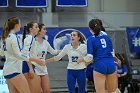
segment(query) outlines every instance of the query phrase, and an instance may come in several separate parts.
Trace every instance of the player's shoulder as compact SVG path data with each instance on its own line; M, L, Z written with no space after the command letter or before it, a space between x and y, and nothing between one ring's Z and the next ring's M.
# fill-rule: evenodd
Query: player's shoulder
M35 40L32 35L26 35L26 38L24 40L24 44L26 42L28 44L32 42L34 40Z
M32 38L34 36L30 35L26 35L26 38Z
M31 35L26 35L26 36L25 40L29 40L29 41L33 39L33 36Z
M107 35L107 33L103 31L99 31L101 32L98 34L103 35Z
M80 47L86 47L86 44L82 43L81 42Z
M22 40L23 37L22 34L17 34L18 39Z
M12 39L10 40L15 40L16 38L16 34L12 33L11 32L8 36L8 38Z
M80 44L79 49L81 49L82 51L86 51L85 50L87 47L87 45L85 44Z
M95 37L95 35L93 35L88 38L89 39L94 39Z
M68 48L72 46L71 44L67 44L63 47L68 47Z
M49 45L50 45L48 41L45 39L43 39L44 44Z
M72 45L71 44L67 44L63 47L66 49L71 49Z
M96 39L94 35L89 37L88 37L87 41L92 41Z
M10 32L9 37L16 37L16 34L15 33L11 33Z

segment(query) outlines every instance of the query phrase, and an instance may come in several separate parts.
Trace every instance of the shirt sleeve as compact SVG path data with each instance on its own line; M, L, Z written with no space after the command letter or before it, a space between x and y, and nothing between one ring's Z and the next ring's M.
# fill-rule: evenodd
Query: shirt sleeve
M93 49L94 51L93 47L93 43L92 38L89 38L87 41L87 54L84 58L85 61L87 62L91 62L93 59Z
M54 55L58 54L58 50L54 50L48 42L47 41L48 48L48 52L52 54L53 55Z
M67 54L67 45L65 45L65 46L60 53L56 56L54 56L54 61L58 61L64 56Z
M16 36L13 35L11 39L11 42L12 48L16 58L19 58L17 59L28 61L29 59L30 58L26 55L22 53L21 54L19 43L18 45L18 40Z
M87 53L87 45L83 44L82 49L84 51L80 51L82 52L83 55L84 53L84 57Z
M112 52L111 52L113 57L115 57L115 53L114 48Z
M89 54L93 55L94 51L93 46L94 48L93 43L93 42L92 38L89 38L87 41L87 54Z

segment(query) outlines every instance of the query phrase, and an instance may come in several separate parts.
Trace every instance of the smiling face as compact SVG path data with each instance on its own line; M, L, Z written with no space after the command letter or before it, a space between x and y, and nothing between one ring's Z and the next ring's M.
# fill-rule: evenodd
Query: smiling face
M80 39L80 37L79 37L77 32L73 32L72 31L71 36L72 43L78 43Z

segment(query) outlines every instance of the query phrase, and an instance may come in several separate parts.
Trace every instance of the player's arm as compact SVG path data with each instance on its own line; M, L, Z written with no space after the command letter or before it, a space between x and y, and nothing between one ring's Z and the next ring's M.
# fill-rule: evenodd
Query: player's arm
M35 62L39 62L42 66L43 65L46 63L44 61L40 59L36 59L36 61L34 58L28 57L30 56L26 54L21 52L20 49L19 45L17 40L18 40L16 36L15 35L11 35L11 44L15 57L20 60L29 62L29 64L32 60L33 62L33 58Z
M28 55L30 54L30 49L32 41L33 40L29 37L26 37L24 40L24 51L23 52ZM26 61L28 66L29 68L29 72L32 71L33 67L32 69L32 65L31 61L27 61L29 62ZM33 60L31 57L30 60Z
M91 63L93 60L93 55L89 54L86 55L86 56L82 58L78 58L77 62L78 64L82 62L84 62Z
M29 56L25 54L20 52L20 48L18 44L18 42L16 36L12 35L11 36L11 45L16 58L17 58L24 61L29 61Z
M115 54L114 48L112 52L111 51L113 58L114 56L114 60L115 64L119 64L117 63L121 60L118 58L117 57Z
M53 55L55 55L59 53L61 51L57 50L54 50L48 42L47 41L48 48L48 52L52 54Z
M67 45L66 45L59 54L53 57L46 60L46 64L49 63L56 61L58 61L64 56L67 54Z
M124 73L120 75L122 77L127 75L128 71L127 67L124 63L123 65Z
M86 56L82 58L77 60L77 63L86 62L92 62L93 60L93 49L94 51L93 47L93 43L90 38L89 40L88 38L87 43L87 55Z

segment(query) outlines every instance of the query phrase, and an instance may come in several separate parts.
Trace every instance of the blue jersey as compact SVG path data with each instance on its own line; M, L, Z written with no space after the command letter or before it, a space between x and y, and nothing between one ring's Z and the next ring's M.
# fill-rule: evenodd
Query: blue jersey
M124 74L124 72L128 72L127 66L124 64L123 67L119 67L118 65L118 72L117 70L118 74Z
M94 60L93 65L94 71L104 74L111 74L116 71L116 68L113 57L111 52L113 51L112 43L110 38L109 37L109 36L102 34L97 35L99 36L93 36L89 37L89 39L87 41L87 54L89 54L93 55L93 62Z
M97 61L101 59L102 58L113 58L113 57L111 53L113 50L111 39L110 40L109 36L102 34L99 35L95 37L96 36L93 36L89 37L87 41L87 53L93 55L94 61Z

